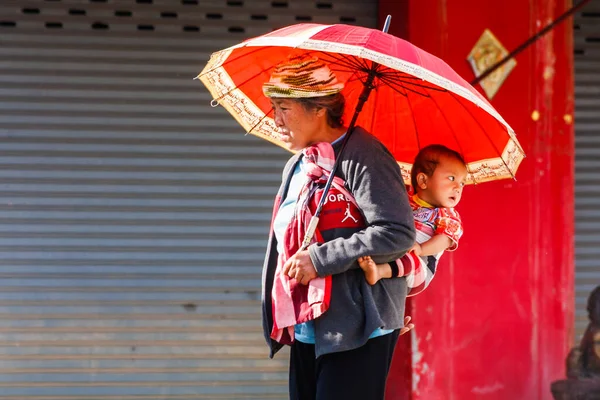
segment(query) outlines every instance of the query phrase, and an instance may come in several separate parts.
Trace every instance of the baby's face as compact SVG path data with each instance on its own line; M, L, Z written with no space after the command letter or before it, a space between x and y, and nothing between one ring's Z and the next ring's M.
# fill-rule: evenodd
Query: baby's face
M441 157L437 166L432 176L427 178L425 188L421 188L418 192L421 198L436 207L452 208L458 204L461 198L463 189L467 179L467 170L464 164L455 158L447 157Z

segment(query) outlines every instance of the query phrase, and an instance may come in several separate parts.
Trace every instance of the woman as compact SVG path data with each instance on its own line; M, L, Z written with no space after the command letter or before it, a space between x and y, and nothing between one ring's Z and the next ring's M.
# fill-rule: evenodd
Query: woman
M300 400L383 399L386 379L398 334L403 325L404 305L407 291L405 278L383 280L373 286L368 285L357 263L359 257L369 255L377 262L388 262L401 256L413 246L415 237L413 217L399 168L393 157L377 139L359 127L355 128L343 153L336 179L322 211L317 234L320 243L313 243L305 250L297 251L303 238L297 232L304 215L314 211L319 183L327 176L329 161L337 155L346 132L342 119L344 99L341 93L343 86L325 64L315 57L296 57L279 65L263 88L264 94L271 99L275 120L283 140L289 149L297 152L286 164L274 211L274 217L263 270L263 328L272 356L286 343L291 343L290 370L290 398ZM290 300L282 298L289 294L289 287L278 290L287 282L294 288L308 287L309 307L305 302L291 314L293 318L304 317L293 322L280 323L290 315L280 311Z

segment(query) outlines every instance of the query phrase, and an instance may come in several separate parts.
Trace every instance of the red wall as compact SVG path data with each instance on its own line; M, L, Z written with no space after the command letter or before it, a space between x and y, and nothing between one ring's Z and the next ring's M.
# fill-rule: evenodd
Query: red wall
M516 57L517 65L491 102L515 131L527 155L517 174L518 181L507 180L467 187L458 208L463 218L465 234L456 253L443 255L438 274L428 290L411 301L408 310L417 326L412 336L402 337L397 348L388 386L388 399L460 400L479 399L519 399L535 400L552 398L549 389L551 381L564 376L564 360L572 342L574 269L573 235L574 137L573 126L568 117L573 114L573 62L572 21L568 20ZM469 81L475 78L465 58L485 28L489 28L510 52L571 6L566 0L506 0L502 1L468 0L415 0L379 1L380 16L393 15L390 33L404 38L446 61ZM536 122L532 118L532 113L537 110L541 116Z

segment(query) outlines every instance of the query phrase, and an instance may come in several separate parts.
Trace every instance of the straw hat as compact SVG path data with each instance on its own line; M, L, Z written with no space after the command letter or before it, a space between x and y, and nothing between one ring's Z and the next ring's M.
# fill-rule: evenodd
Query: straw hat
M343 88L345 84L338 82L336 77L327 65L316 56L302 55L293 57L277 65L274 70L269 81L263 84L263 92L265 96L272 98L297 98L320 97L339 93Z

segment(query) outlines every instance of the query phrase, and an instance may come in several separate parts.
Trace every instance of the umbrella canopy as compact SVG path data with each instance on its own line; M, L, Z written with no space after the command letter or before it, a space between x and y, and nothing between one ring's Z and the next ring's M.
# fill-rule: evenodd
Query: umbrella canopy
M345 82L343 93L346 99L345 120L349 121L355 111L365 84L372 88L369 99L363 106L356 123L378 137L392 153L401 167L405 182L409 183L411 164L420 149L430 144L441 144L457 151L464 157L469 173L469 183L476 183L513 177L524 155L512 129L482 95L440 59L403 40L378 30L346 25L296 24L246 41L213 54L198 78L205 84L214 98L213 105L221 104L231 113L247 132L283 146L272 113L271 101L263 95L262 85L269 80L272 71L276 65L292 56L308 53L325 61L340 81ZM375 71L371 81L367 79L370 71Z

